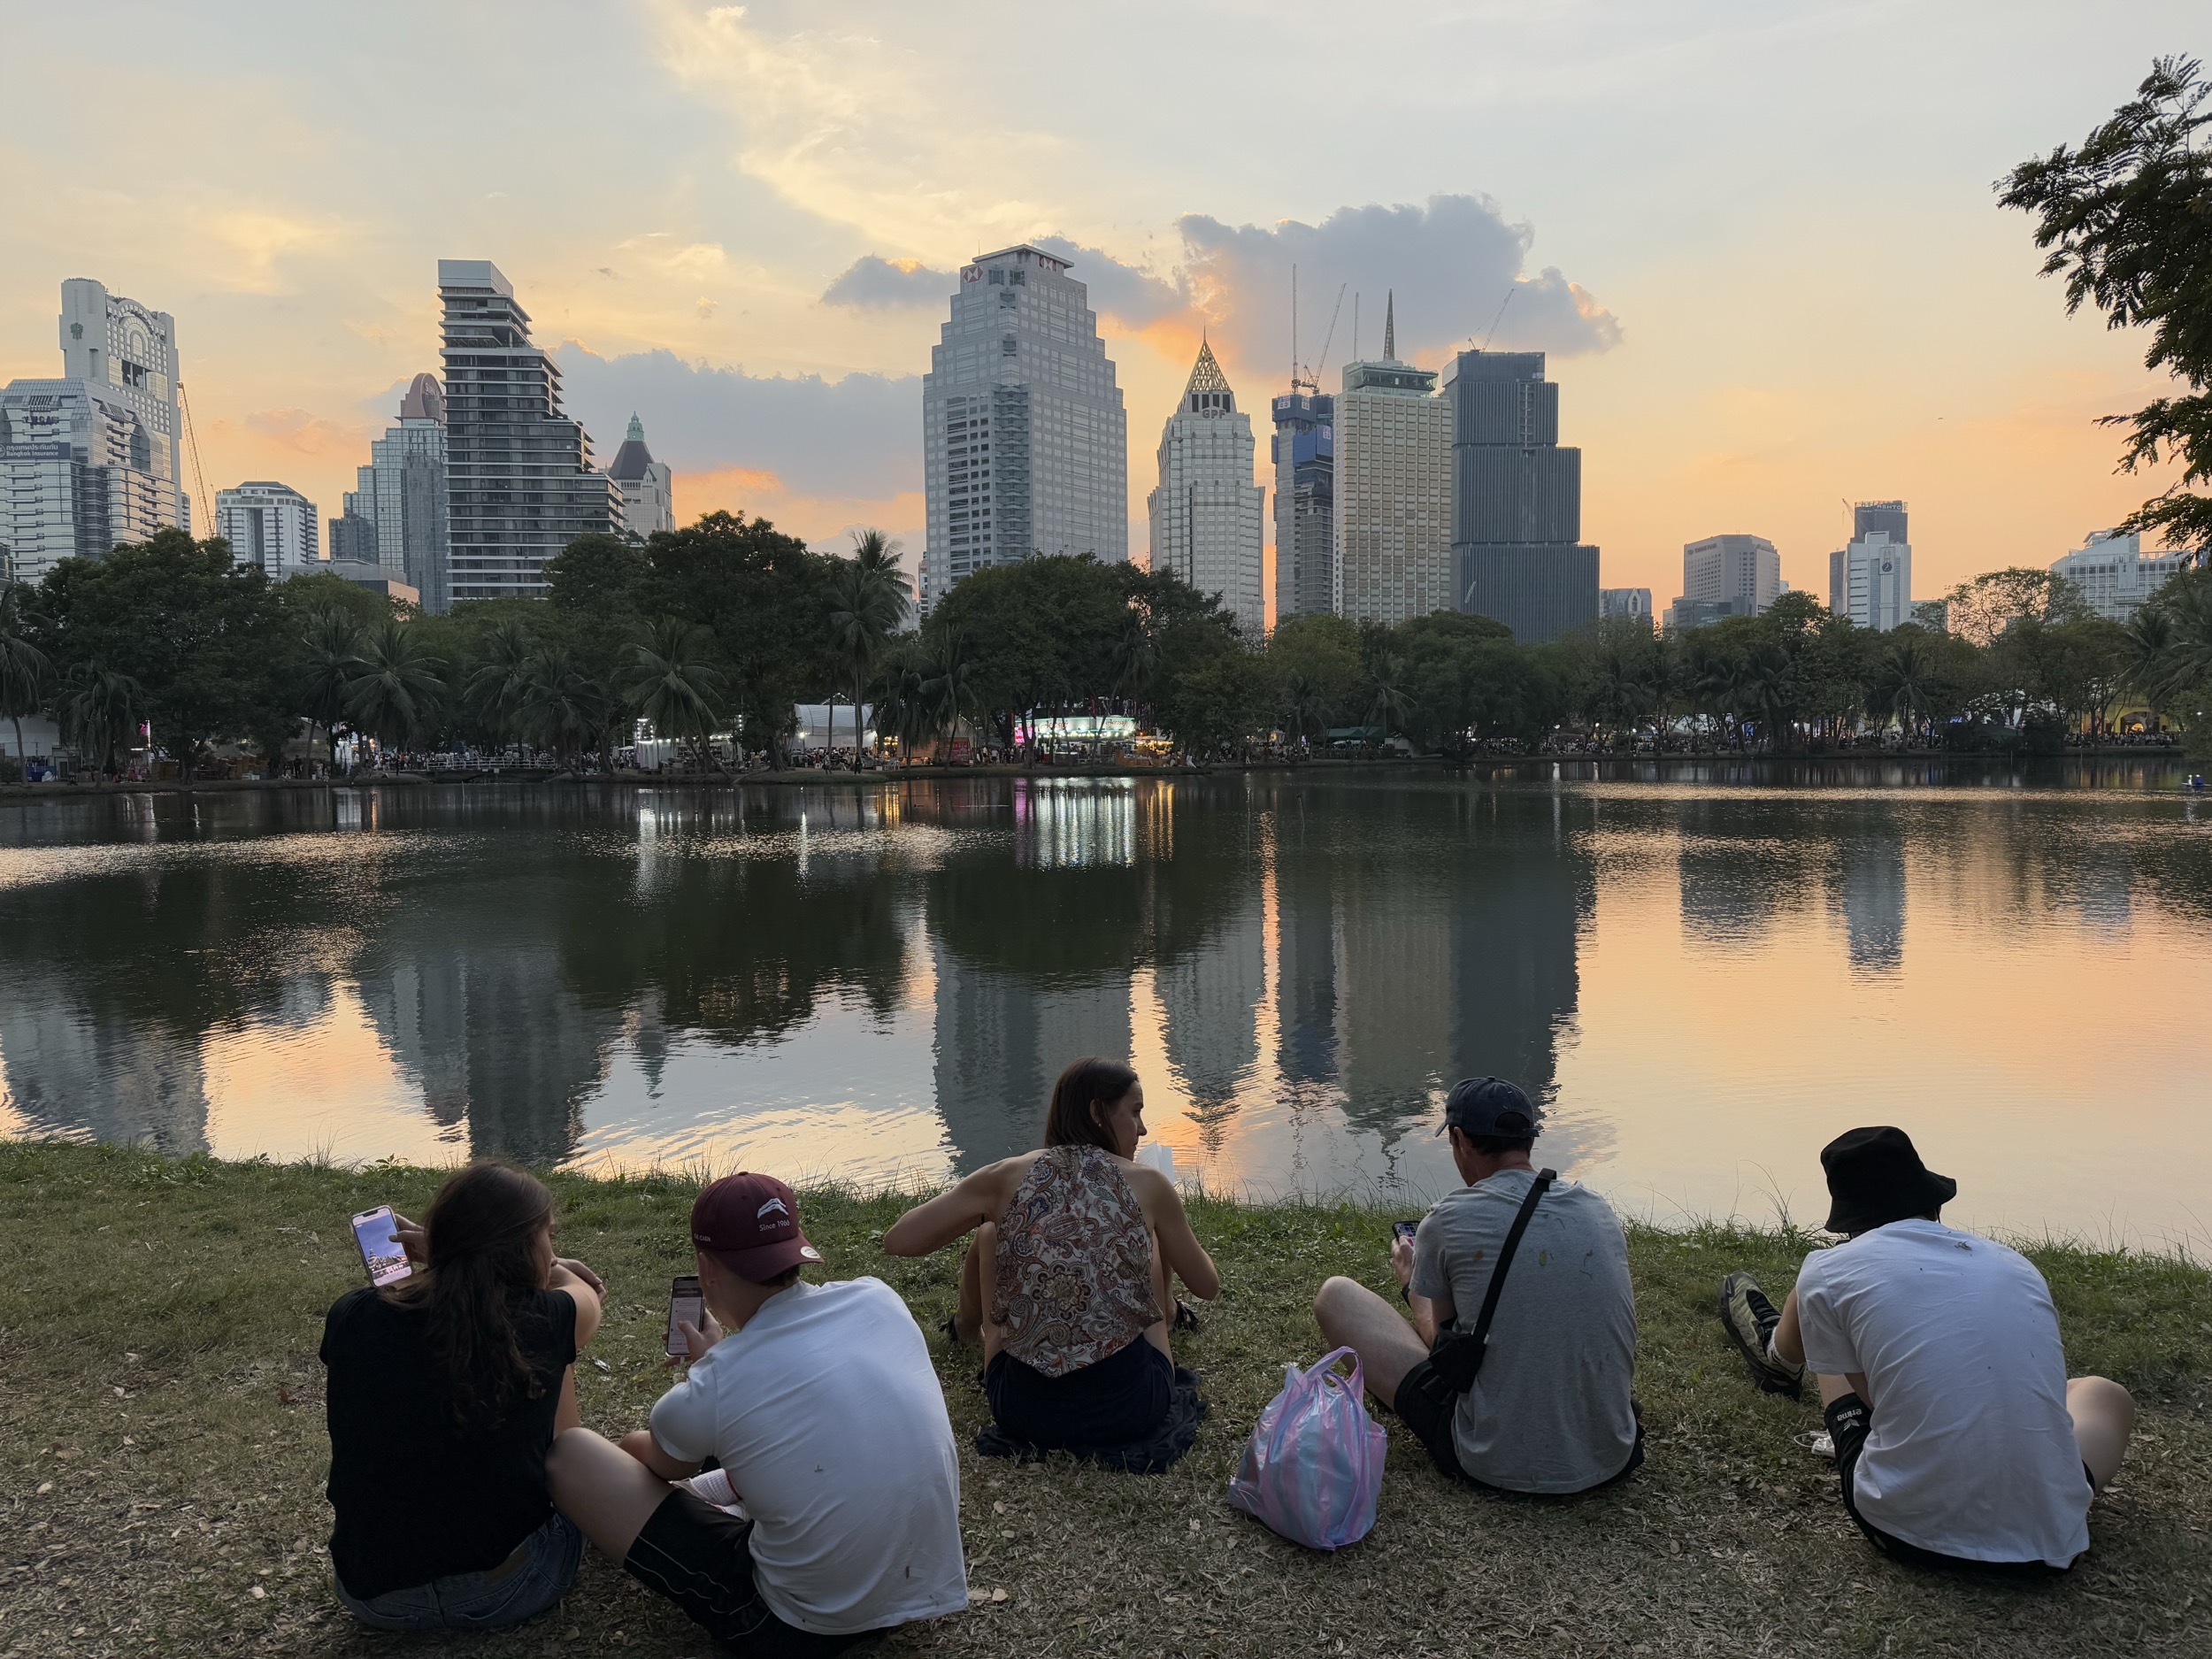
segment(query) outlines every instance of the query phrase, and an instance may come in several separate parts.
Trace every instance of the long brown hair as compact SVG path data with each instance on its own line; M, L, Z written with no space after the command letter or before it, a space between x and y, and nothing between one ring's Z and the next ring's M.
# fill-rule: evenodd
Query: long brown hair
M1056 1082L1048 1108L1044 1134L1045 1146L1091 1145L1113 1153L1118 1150L1098 1108L1110 1108L1125 1096L1139 1080L1136 1071L1123 1063L1090 1056L1069 1064Z
M533 1367L518 1338L512 1302L516 1293L540 1287L534 1241L553 1217L551 1192L528 1173L503 1163L481 1160L454 1174L442 1187L425 1217L428 1266L383 1293L395 1304L419 1310L427 1323L427 1348L446 1375L455 1417L462 1424L499 1420L519 1398L541 1398L552 1381Z

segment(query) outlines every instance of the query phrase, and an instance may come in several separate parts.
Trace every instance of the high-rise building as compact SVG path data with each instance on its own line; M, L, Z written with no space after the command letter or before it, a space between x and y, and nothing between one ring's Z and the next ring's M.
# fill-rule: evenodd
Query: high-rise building
M292 487L276 481L250 481L216 493L216 534L228 541L236 566L261 568L272 580L282 580L312 568L322 560L317 505Z
M1127 558L1127 440L1123 400L1083 284L1065 275L1070 262L1024 244L979 256L964 268L924 384L924 440L927 524L919 605L926 611L969 573L1037 554L1091 554L1109 563Z
M447 410L443 392L434 374L416 374L400 404L398 423L371 444L371 463L357 469L357 488L343 496L344 516L330 524L330 558L334 561L381 565L393 580L420 594L425 610L442 615L450 605Z
M1915 619L1911 590L1911 549L1908 537L1906 503L1901 501L1861 502L1854 507L1854 538L1847 547L1830 555L1829 607L1832 613L1848 618L1860 626L1885 632Z
M442 305L450 558L448 603L542 595L544 565L578 535L611 533L621 522L620 493L606 474L591 468L591 441L580 424L561 414L559 365L530 339L528 315L517 302L510 280L488 260L439 260Z
M1252 480L1256 446L1249 417L1237 410L1233 394L1209 346L1203 342L1176 411L1164 425L1157 454L1158 484L1148 496L1150 570L1172 572L1233 614L1240 630L1256 636L1264 631L1264 490Z
M117 544L142 541L164 526L191 526L190 504L182 489L180 391L174 320L86 278L64 281L58 337L64 358L62 379L14 380L0 392L0 535L19 581L36 583L63 557L103 556Z
M1580 449L1560 445L1558 387L1546 380L1544 353L1469 350L1457 354L1445 389L1453 423L1452 550L1457 608L1503 622L1524 643L1546 641L1593 622L1599 617L1599 549L1579 542Z
M1654 619L1652 590L1647 588L1618 588L1600 589L1600 615L1605 620L1640 621L1647 627L1652 626Z
M2050 571L2074 582L2087 604L2099 616L2124 624L2174 574L2189 565L2189 557L2177 553L2144 555L2139 534L2115 534L2093 533L2085 539L2085 544L2051 564Z
M1333 606L1334 433L1333 396L1294 386L1291 393L1273 398L1271 457L1274 472L1274 515L1276 546L1276 614L1278 622L1294 615L1329 611Z
M1349 618L1394 624L1451 607L1452 407L1435 395L1437 374L1395 359L1394 296L1387 308L1382 357L1348 364L1334 405L1335 458L1332 610Z
M624 519L628 531L641 540L674 529L672 470L666 464L655 460L647 446L641 420L634 412L630 419L625 440L607 470L621 491Z

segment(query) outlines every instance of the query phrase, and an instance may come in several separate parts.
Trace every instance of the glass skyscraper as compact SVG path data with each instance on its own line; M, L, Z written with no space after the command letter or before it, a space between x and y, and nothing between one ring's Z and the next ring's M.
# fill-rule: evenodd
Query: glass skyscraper
M417 589L426 611L441 615L450 608L448 455L445 399L436 377L426 373L417 374L400 404L398 423L371 444L372 462L357 469L357 489L344 495L344 517L333 522L331 557L380 565L391 576Z
M1274 470L1276 557L1276 611L1278 622L1294 615L1330 611L1333 603L1333 559L1334 398L1328 394L1296 390L1273 398L1271 457Z
M1025 244L979 256L964 268L924 384L924 435L927 526L919 601L925 611L973 571L1039 554L1091 554L1110 563L1127 557L1127 449L1124 402L1082 283L1066 276L1069 262Z
M450 554L449 603L543 594L543 566L580 534L614 533L623 523L619 492L605 473L592 469L590 439L580 424L561 414L559 365L530 339L529 319L503 274L488 260L440 260Z
M1444 389L1453 412L1452 549L1458 609L1503 622L1523 643L1547 641L1596 620L1599 614L1599 549L1579 542L1580 449L1560 445L1558 387L1546 380L1544 353L1469 350L1458 353Z

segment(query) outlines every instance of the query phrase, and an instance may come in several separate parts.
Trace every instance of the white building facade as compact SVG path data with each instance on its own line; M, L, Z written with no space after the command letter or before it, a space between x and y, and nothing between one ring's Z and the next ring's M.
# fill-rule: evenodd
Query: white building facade
M1733 605L1727 614L1756 616L1769 610L1782 591L1778 549L1769 539L1752 534L1725 533L1684 544L1682 600Z
M924 449L927 525L919 600L925 612L969 573L1038 554L1091 554L1108 563L1127 558L1127 436L1123 398L1082 283L1067 276L1069 262L1025 244L980 256L964 266L924 385Z
M261 568L273 581L310 571L322 562L317 505L292 487L273 481L250 481L216 493L216 534L228 541L236 566Z
M2064 556L2048 566L2052 572L2074 581L2091 609L2101 617L2124 624L2173 575L2188 565L2187 557L2178 554L2143 554L2139 534L2116 535L2091 534L2083 547Z
M672 471L666 464L655 460L646 444L642 423L634 411L625 438L607 472L621 491L624 522L628 532L641 540L675 529L672 499Z
M1264 489L1254 481L1256 442L1248 416L1236 410L1234 396L1208 344L1203 343L1176 412L1165 424L1157 453L1158 483L1148 497L1150 569L1171 572L1232 612L1242 632L1257 638L1264 630Z
M142 541L164 526L190 527L190 503L182 488L181 398L174 320L85 278L64 281L58 337L64 358L62 379L18 380L0 391L0 536L18 580L35 584L63 557L99 557L118 544Z
M1436 395L1438 374L1394 359L1394 317L1386 325L1383 358L1349 364L1334 403L1334 511L1332 609L1348 618L1394 624L1454 607L1452 559L1455 417L1451 402Z

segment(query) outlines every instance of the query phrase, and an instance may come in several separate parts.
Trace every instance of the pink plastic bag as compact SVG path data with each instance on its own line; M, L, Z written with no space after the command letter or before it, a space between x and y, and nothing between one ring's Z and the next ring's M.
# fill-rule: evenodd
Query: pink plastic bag
M1360 1541L1374 1525L1386 1452L1386 1431L1369 1416L1363 1402L1363 1376L1356 1351L1348 1347L1335 1350L1305 1371L1288 1363L1284 1387L1263 1411L1227 1494L1229 1502L1286 1538L1313 1548L1333 1550ZM1335 1373L1335 1364L1348 1356L1353 1361L1349 1380Z

